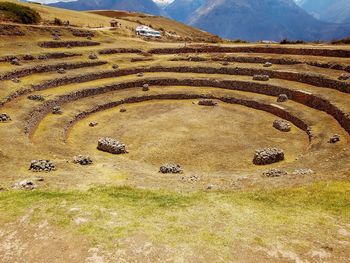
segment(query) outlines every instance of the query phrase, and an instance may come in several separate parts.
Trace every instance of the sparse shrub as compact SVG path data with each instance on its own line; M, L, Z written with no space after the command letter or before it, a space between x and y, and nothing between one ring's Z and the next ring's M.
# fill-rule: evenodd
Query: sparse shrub
M280 44L305 44L306 42L302 40L290 40L286 38L284 39L281 41L280 40Z
M54 23L53 21L54 25L62 26L63 24L62 20L58 18L54 18Z
M0 3L0 13L2 13L9 19L15 22L17 22L25 24L34 24L38 23L41 19L39 13L35 10L29 7L24 6L9 2L4 2Z
M350 37L346 37L348 38L345 38L337 40L333 40L332 39L331 44L337 45L344 44L350 44Z

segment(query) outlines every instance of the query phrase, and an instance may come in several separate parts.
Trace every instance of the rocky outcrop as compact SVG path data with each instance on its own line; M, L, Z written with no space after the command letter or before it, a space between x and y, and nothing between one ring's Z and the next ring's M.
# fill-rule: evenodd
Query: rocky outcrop
M102 138L101 137L98 141L98 145L97 148L98 150L114 154L123 154L127 153L126 147L123 143L112 138L106 137Z
M256 150L253 160L253 163L256 165L266 165L282 161L284 160L284 152L282 149L274 148L263 148L265 149L260 149Z
M278 119L273 122L273 127L283 132L289 132L291 129L291 125L290 123L286 121L281 119Z

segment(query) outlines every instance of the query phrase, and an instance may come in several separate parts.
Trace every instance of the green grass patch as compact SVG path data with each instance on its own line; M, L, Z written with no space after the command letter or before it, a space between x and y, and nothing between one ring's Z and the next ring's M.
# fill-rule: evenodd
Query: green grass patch
M1 2L0 5L0 13L2 13L5 17L7 19L12 20L10 21L26 24L37 24L41 19L40 14L35 10L29 7L24 6L9 2Z
M146 235L153 243L172 246L205 247L211 251L225 255L229 255L230 247L234 244L245 244L253 246L268 247L278 242L284 244L286 249L306 251L316 242L320 242L324 239L328 241L336 235L339 225L346 226L350 224L350 182L329 182L312 184L307 186L281 189L234 192L200 192L184 193L165 190L144 190L127 187L96 187L86 191L73 190L69 191L52 190L47 192L42 190L27 192L11 191L0 193L0 223L8 222L17 218L26 212L31 211L33 220L45 220L62 227L71 229L77 233L89 237L94 244L101 244L108 248L113 248L123 246L123 240L139 233Z

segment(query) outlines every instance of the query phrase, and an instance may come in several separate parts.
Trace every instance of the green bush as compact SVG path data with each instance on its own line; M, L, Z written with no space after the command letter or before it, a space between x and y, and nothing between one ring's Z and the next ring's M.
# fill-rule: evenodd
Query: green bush
M29 7L24 6L9 2L1 2L0 5L0 13L2 13L8 18L15 22L17 22L27 24L34 24L38 23L41 19L41 18L38 12L33 9Z

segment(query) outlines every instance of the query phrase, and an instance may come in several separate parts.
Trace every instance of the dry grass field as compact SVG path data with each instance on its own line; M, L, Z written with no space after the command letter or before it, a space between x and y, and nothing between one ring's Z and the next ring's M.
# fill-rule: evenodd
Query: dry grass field
M0 262L224 262L350 262L350 83L350 47L324 44L285 45L206 43L202 39L216 38L205 33L162 18L119 12L96 12L118 18L122 26L111 31L109 27L110 17L51 8L35 4L25 4L37 9L43 19L43 24L32 26L0 23L0 114L7 114L12 120L0 122ZM180 38L168 37L158 41L136 37L132 31L140 22L175 33ZM269 165L254 165L253 160L255 149L277 147L284 150L285 160ZM128 153L115 155L96 149L100 137L112 137L125 143ZM49 172L29 171L31 160L51 160L57 169ZM183 174L163 174L159 172L160 166L167 163L181 164ZM291 132L282 132L272 127L275 119L284 119L291 124ZM78 154L90 156L93 162L90 166L75 164L72 159ZM26 179L36 185L32 191L12 186ZM55 17L71 21L71 27L49 25ZM269 178L265 173L271 169L280 169L287 173ZM197 103L206 98L217 102L216 106L202 106ZM269 81L253 80L253 75L269 75ZM277 102L279 94L287 94L289 101ZM27 99L31 95L42 95L42 101ZM329 143L330 138L337 134L340 142ZM59 107L63 114L52 114L54 107ZM59 40L53 40L54 34L59 34ZM150 87L146 92L143 87L146 83ZM266 62L273 64L264 68Z

